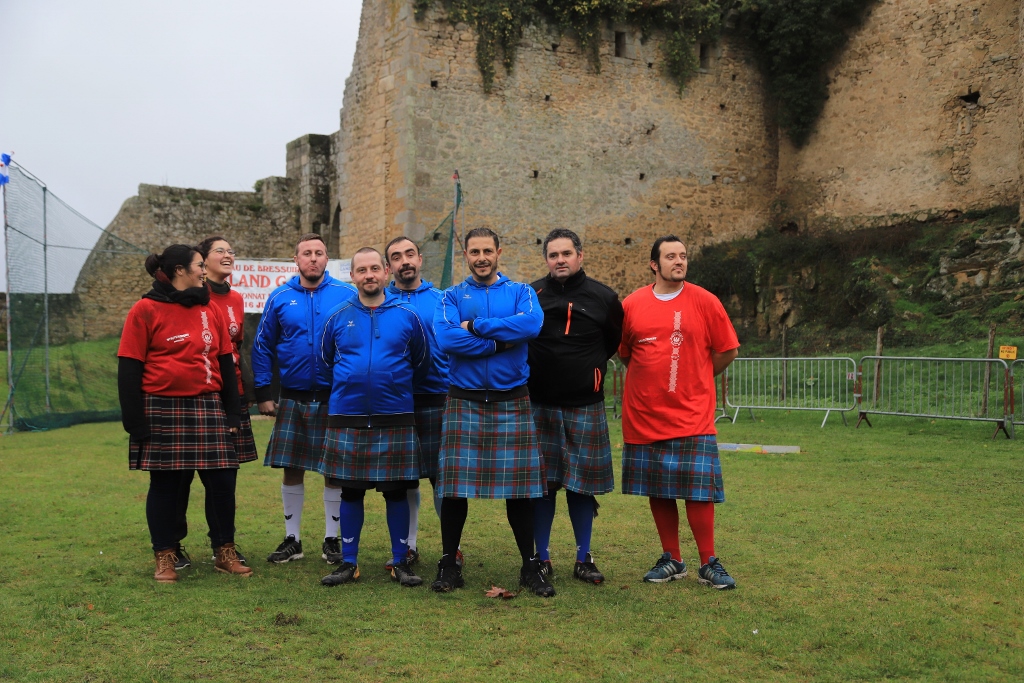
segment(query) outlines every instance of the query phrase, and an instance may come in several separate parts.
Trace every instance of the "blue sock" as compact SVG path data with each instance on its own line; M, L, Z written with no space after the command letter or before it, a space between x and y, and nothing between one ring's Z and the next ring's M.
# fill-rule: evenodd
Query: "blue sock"
M552 526L556 508L556 499L557 491L548 490L544 498L533 498L533 524L534 540L539 559L544 560L550 560L549 546Z
M386 516L391 542L394 563L398 564L406 560L408 549L407 539L409 530L410 514L408 499L404 497L398 501L386 500Z
M347 501L343 499L340 504L340 528L342 539L342 549L343 561L357 565L357 561L361 531L364 521L364 502L361 498L355 501Z
M566 490L566 497L568 510L577 546L577 552L576 561L585 561L590 549L596 499L592 496Z

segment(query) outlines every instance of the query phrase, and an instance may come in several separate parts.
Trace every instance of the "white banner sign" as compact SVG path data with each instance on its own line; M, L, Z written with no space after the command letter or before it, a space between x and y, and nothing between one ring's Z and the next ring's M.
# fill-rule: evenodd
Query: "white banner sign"
M236 260L231 280L232 288L242 295L244 302L244 312L262 314L264 305L272 291L299 273L294 261L274 260ZM333 259L328 262L327 271L332 277L350 283L350 259Z

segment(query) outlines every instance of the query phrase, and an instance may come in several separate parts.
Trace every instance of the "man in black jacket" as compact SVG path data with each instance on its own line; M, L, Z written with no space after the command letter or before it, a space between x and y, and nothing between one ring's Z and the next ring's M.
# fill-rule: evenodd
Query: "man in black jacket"
M553 573L548 546L555 512L557 490L563 487L578 549L573 578L597 585L604 580L590 553L592 529L598 506L595 496L614 490L611 450L605 413L603 388L608 358L616 353L621 338L623 309L614 290L587 276L582 269L583 253L579 235L567 229L555 229L543 241L543 252L550 275L533 283L545 315L541 334L529 344L529 388L540 449L546 470L547 492L543 499L534 499L534 536L539 562L549 575Z

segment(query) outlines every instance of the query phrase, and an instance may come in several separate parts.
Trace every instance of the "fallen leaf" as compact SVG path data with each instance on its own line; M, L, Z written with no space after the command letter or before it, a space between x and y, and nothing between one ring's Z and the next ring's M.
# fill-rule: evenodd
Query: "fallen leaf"
M94 610L94 605L91 603L90 603L86 605L87 610L92 611Z
M624 585L620 587L621 590L625 590L629 589L629 585Z
M256 607L255 610L257 612L263 612L263 609L259 607Z
M509 591L504 588L492 585L490 590L486 591L485 596L487 597L494 598L511 599L516 597L516 593Z

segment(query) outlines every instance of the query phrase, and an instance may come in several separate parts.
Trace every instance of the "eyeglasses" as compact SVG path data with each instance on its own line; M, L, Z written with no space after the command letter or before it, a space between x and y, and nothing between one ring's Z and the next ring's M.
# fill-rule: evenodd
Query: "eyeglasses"
M221 255L229 255L233 257L237 254L235 251L228 249L221 248L217 248L212 250L213 253Z

